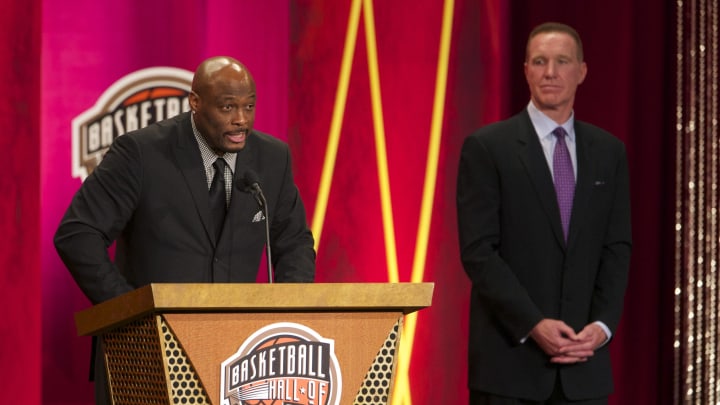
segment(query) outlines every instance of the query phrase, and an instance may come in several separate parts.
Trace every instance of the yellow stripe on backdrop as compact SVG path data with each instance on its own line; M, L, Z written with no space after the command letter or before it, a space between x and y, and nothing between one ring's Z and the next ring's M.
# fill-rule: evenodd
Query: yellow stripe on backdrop
M391 197L384 124L378 62L373 4L371 0L363 0L363 6L366 38L369 79L371 95L371 102L377 161L383 226L386 249L386 262L389 282L399 282L399 275L394 226Z
M435 92L433 104L433 110L424 184L416 243L416 247L411 278L411 282L423 282L425 267L436 185L437 173L444 115L450 48L451 43L454 11L454 0L444 0L443 13L437 68ZM418 313L414 312L406 316L400 347L399 363L392 405L412 405L412 400L409 382L409 369L415 334Z
M330 191L344 115L351 72L357 37L361 6L364 18L372 108L382 214L389 282L399 282L399 275L391 197L380 81L378 63L373 4L371 0L352 0L341 66L327 147L312 224L312 230L315 237L315 250L319 248ZM436 82L425 176L413 264L411 282L423 282L434 201L445 101L454 8L454 0L444 0L443 15L436 76ZM406 317L402 335L392 405L412 405L412 400L409 381L409 369L417 321L417 312Z
M315 239L314 246L317 253L321 238L335 165L340 137L340 131L342 127L352 67L360 13L361 0L354 0L351 6L339 78L326 151L311 228Z

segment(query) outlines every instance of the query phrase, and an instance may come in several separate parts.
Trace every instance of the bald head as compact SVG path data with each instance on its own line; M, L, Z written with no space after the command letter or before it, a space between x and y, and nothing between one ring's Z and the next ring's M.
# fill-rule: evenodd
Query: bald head
M240 62L232 57L222 56L216 56L204 60L197 68L192 81L192 91L200 95L206 94L209 89L221 82L226 80L233 79L246 82L254 88L254 79L246 67Z

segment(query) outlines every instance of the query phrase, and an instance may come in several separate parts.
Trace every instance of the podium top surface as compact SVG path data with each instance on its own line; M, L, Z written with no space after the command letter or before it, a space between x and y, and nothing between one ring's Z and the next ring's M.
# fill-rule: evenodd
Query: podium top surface
M266 284L244 283L183 283L179 284L151 284L74 314L79 335L93 335L102 333L112 328L152 313L177 312L229 312L252 313L275 312L341 312L374 311L411 313L431 305L434 283L282 283Z

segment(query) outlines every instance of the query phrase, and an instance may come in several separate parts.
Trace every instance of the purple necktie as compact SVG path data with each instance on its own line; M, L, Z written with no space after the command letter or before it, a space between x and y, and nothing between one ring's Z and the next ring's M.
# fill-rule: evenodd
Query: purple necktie
M565 141L566 131L561 127L557 127L553 132L557 139L553 154L553 168L554 182L565 240L567 240L575 187L575 177L570 154Z

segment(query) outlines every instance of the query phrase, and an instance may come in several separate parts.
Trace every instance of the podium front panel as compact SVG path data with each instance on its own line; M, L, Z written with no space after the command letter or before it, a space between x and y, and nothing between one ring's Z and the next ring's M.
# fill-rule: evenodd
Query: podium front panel
M389 403L397 357L403 313L399 312L315 312L311 313L180 313L153 314L104 335L110 388L116 405L141 403L246 405L280 403L313 405L336 404L381 405ZM320 361L328 372L320 371Z

